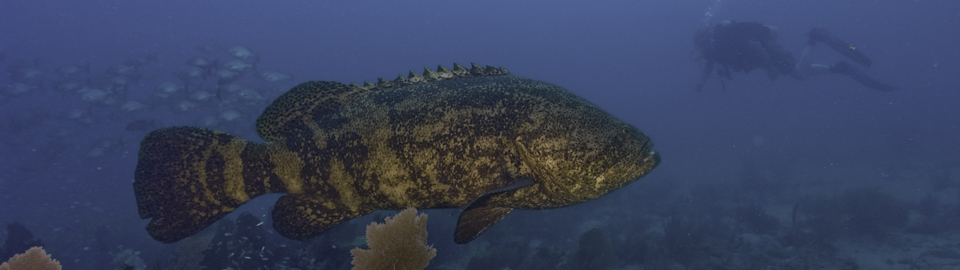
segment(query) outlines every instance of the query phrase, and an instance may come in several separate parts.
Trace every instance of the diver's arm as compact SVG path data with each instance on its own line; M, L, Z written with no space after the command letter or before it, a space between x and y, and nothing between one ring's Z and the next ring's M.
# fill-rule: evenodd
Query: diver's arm
M715 64L713 60L708 60L705 67L703 69L701 77L698 83L696 84L695 89L697 92L701 91L705 83L713 72L714 70L714 66Z

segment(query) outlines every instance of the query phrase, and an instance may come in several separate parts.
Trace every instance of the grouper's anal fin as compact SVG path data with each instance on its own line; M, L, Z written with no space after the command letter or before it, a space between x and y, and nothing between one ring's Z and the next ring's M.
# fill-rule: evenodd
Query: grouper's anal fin
M257 134L264 140L269 142L281 140L293 134L298 134L306 127L306 123L315 121L321 116L335 112L342 106L360 95L371 91L361 87L349 86L339 82L321 81L309 81L298 85L281 95L270 104L257 119L256 124Z
M473 240L486 230L504 218L513 209L505 207L481 206L468 209L461 214L458 221L454 237L455 243L460 244L468 243Z
M298 240L306 239L320 234L336 225L354 218L373 212L376 209L361 208L352 208L332 200L313 195L304 195L285 195L278 200L272 212L275 230L281 235L288 238Z

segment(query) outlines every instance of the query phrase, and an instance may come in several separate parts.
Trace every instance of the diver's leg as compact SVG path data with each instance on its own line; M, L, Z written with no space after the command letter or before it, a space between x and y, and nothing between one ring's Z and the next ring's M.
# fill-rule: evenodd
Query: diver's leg
M869 68L872 64L872 61L865 55L860 52L852 45L841 40L827 31L819 27L817 27L808 32L808 45L812 46L818 42L824 43L834 50L848 58Z
M816 45L812 45L808 44L803 51L799 62L799 67L804 68L811 66L813 54L813 50L815 46Z
M803 51L797 65L793 70L791 74L794 78L800 80L804 80L812 76L823 74L829 72L830 67L826 65L818 64L812 64L813 52L815 46L812 44L808 44Z
M808 41L808 44L803 51L799 60L796 66L791 74L795 79L800 80L804 80L811 76L810 73L813 51L816 43L810 44Z
M800 54L800 61L797 61L797 66L793 68L793 72L790 72L790 75L793 75L793 78L799 80L805 80L810 77L810 70L811 64L809 63L813 61L813 48L817 43L811 44L808 41L807 47L803 48L803 53Z
M696 85L694 89L699 92L700 91L701 91L705 83L713 72L714 70L714 66L715 64L713 60L708 60L705 67L703 68L700 80Z
M868 76L857 69L854 66L843 60L842 60L829 68L829 72L833 73L842 74L848 76L852 78L861 84L865 86L876 90L883 91L892 91L897 89L892 86L884 84Z
M808 68L806 74L808 76L812 76L827 73L830 71L830 66L825 65L821 64L811 64Z
M760 61L761 66L767 71L770 80L774 80L780 75L779 71L774 64L766 50L759 42L755 41L750 41L748 44L750 50Z

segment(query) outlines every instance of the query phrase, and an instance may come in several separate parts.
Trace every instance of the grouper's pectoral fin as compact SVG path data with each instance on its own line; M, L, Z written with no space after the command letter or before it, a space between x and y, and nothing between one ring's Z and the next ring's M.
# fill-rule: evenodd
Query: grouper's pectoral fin
M298 240L309 238L320 234L336 225L371 212L375 209L355 209L328 199L313 195L285 195L278 200L272 213L274 228L278 233L287 238Z
M522 178L504 187L489 191L482 194L459 208L457 212L463 212L471 207L479 204L483 200L493 195L506 192L515 190L535 184L531 178Z
M481 206L467 209L460 216L457 225L454 239L456 243L461 244L467 243L473 240L484 231L505 217L514 208L485 206Z
M455 242L461 244L469 242L476 238L481 233L505 217L513 208L485 206L486 199L494 195L519 189L525 187L533 185L534 181L530 178L522 178L506 186L486 192L464 205L458 210L463 213L459 218L455 234Z

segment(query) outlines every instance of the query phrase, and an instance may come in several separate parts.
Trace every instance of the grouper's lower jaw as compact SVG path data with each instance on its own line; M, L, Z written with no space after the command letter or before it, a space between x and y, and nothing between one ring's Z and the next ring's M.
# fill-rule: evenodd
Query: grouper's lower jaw
M648 174L660 164L660 156L658 152L654 151L649 151L647 156L638 162L634 159L623 157L618 163L613 165L599 177L592 179L585 179L579 183L588 183L587 186L577 186L574 190L563 188L564 196L576 197L579 202L590 200L597 199L613 191L636 181Z
M614 190L631 183L647 175L661 163L661 157L659 152L650 150L644 159L640 160L639 164L618 164L613 168L628 168L632 167L635 169L626 169L632 171L631 173L627 173L625 179L618 180L623 184L619 185L615 185L608 187L609 189L606 193ZM622 171L616 172L610 171L608 174L624 173ZM630 162L633 160L625 159L621 163Z
M651 159L655 162L654 163L651 168L651 170L656 167L661 163L661 156L659 152L655 151L651 151L650 153L650 157L647 159Z

